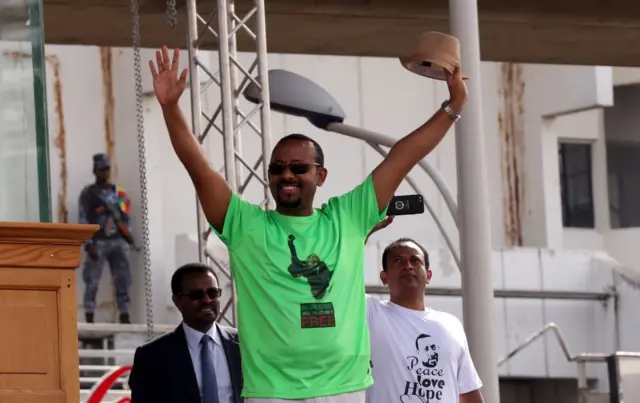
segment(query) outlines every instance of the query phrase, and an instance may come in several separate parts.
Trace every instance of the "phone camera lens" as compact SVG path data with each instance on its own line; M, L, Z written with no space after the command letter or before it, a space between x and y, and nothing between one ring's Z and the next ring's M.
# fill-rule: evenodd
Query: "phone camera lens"
M401 210L404 209L404 202L400 201L396 201L395 203L395 207L397 210Z

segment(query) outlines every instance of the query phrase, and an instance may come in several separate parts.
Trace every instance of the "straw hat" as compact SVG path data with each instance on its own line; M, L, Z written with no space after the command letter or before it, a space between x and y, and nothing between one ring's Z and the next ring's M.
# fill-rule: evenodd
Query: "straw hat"
M431 31L421 34L417 44L411 54L403 56L399 58L402 65L411 72L427 77L439 80L446 80L445 70L450 73L454 72L455 66L460 66L460 44L457 38L446 34ZM461 73L464 80L469 78L463 73Z

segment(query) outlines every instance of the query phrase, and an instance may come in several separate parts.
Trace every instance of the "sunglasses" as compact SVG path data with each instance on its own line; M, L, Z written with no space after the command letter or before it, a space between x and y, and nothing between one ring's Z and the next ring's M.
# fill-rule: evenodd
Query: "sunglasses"
M295 175L301 175L307 173L313 166L320 167L321 165L317 163L294 162L292 163L273 163L269 164L268 171L270 175L280 175L284 173L287 168Z
M219 288L212 287L205 290L201 289L191 291L186 293L181 293L177 295L181 296L185 296L189 297L192 301L198 301L204 299L205 295L211 299L215 299L220 297L223 291Z

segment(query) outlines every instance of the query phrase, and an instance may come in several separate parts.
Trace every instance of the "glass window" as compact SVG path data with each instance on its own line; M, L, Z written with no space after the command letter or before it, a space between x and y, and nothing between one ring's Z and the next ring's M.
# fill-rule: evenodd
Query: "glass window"
M640 85L637 84L614 86L614 106L604 109L607 158L607 169L610 223L612 229L640 227L640 128L637 111L640 100Z
M626 142L607 141L607 156L610 214L611 228L621 228L640 227L640 143L630 141Z
M44 51L41 9L41 0L9 0L0 2L0 221L50 221L50 207L47 140Z
M559 146L560 178L562 209L563 227L594 228L594 208L592 186L592 157L590 144L567 143L561 143Z

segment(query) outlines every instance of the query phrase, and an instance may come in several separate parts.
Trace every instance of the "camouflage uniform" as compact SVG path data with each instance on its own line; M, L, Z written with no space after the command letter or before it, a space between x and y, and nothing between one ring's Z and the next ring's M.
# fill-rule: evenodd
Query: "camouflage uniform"
M123 314L127 317L126 322L128 322L128 313L130 305L129 289L131 285L131 275L129 259L131 248L128 242L124 238L115 221L109 213L103 206L99 199L112 203L116 206L120 203L126 203L122 216L122 221L131 233L131 222L128 212L129 200L119 186L110 183L104 186L88 185L82 190L79 200L79 223L84 224L97 224L101 227L88 242L96 246L98 257L95 261L85 252L82 274L85 287L83 302L88 321L93 321L93 312L96 307L96 297L105 262L109 264L116 291L117 307L121 315L121 321L123 321ZM94 169L108 169L110 164L107 155L97 153L94 157ZM122 200L124 194L125 200Z

